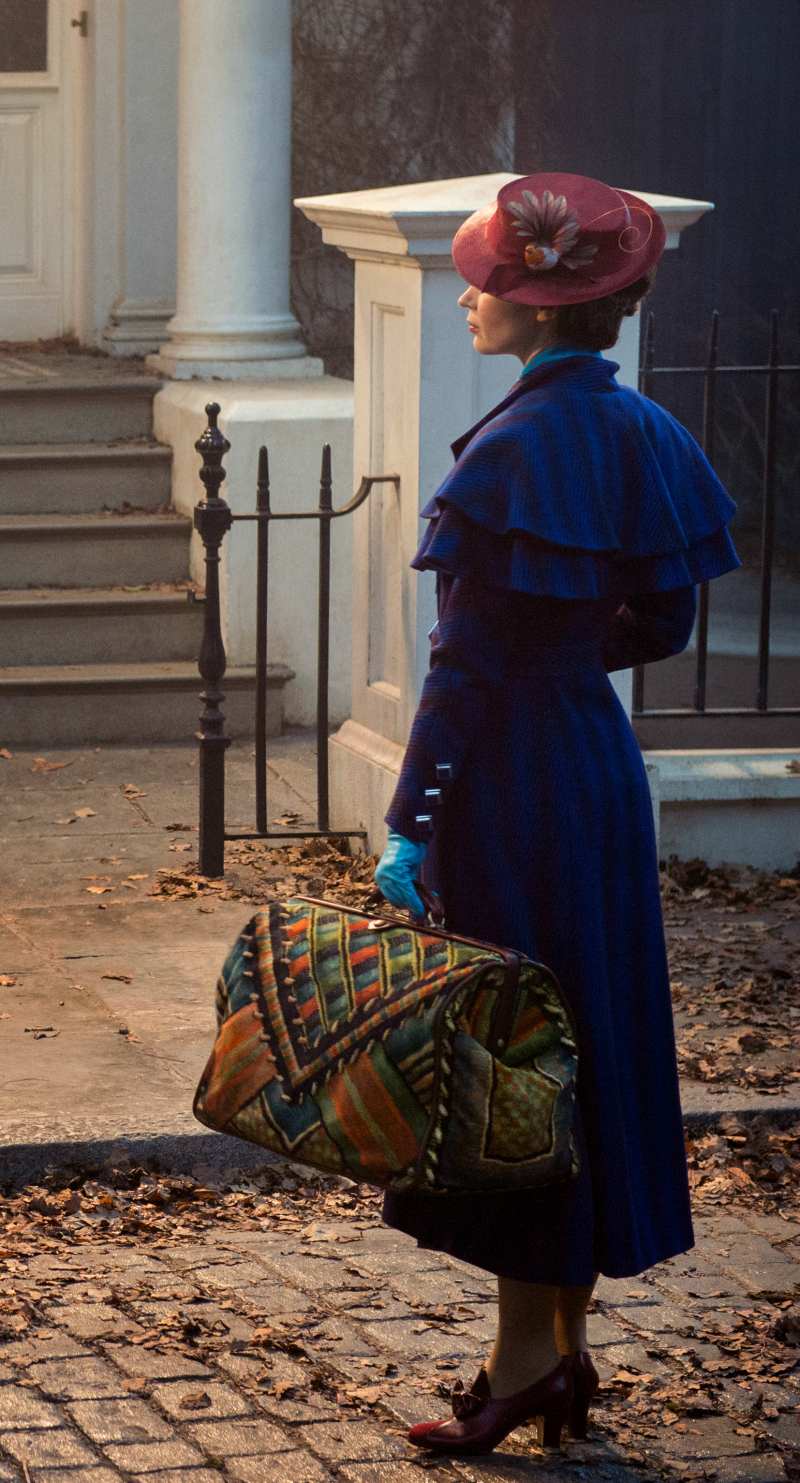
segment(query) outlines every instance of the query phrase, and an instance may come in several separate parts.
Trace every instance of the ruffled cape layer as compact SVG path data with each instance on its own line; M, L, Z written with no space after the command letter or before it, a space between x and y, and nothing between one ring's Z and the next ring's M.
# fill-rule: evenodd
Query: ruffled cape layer
M726 528L736 508L692 436L661 407L615 381L616 364L593 355L546 363L523 377L498 407L453 445L456 465L421 514L431 522L411 566L478 578L495 586L533 594L582 599L671 590L718 576L740 565Z

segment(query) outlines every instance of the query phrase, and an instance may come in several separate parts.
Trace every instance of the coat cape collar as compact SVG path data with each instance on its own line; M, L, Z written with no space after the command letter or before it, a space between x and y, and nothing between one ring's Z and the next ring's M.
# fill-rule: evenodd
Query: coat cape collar
M617 363L605 359L591 352L584 354L578 352L572 356L544 362L539 366L524 373L511 388L504 399L473 426L451 444L452 455L457 459L479 431L496 417L507 410L522 397L548 387L553 383L563 381L573 384L576 390L599 391L609 388L619 368Z
M614 380L618 365L590 353L536 366L513 386L503 401L452 446L457 461L421 514L431 522L412 566L482 579L497 587L574 598L670 589L716 576L739 565L725 527L736 508L690 433L659 405Z

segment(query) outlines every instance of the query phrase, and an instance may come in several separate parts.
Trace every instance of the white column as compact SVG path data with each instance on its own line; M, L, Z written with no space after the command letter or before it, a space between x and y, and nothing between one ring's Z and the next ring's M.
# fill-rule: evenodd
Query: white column
M307 357L289 303L291 68L291 0L180 0L178 167L178 282L176 314L169 323L170 341L147 363L154 369L179 379L220 377L226 379L321 375L322 362Z
M132 0L117 10L116 19L107 6L98 9L96 22L102 22L105 54L97 70L99 128L103 136L103 152L115 150L114 158L98 181L107 197L110 177L117 181L118 199L102 202L105 213L117 206L111 260L120 278L102 330L102 346L115 356L154 352L164 341L169 320L175 312L177 239L177 158L178 0ZM110 45L114 51L112 67L107 66Z
M371 850L380 849L387 833L383 817L392 795L428 661L427 632L435 618L432 576L408 570L422 530L419 514L452 464L449 443L498 402L517 378L520 364L506 357L481 358L474 353L457 300L464 287L451 262L451 244L456 231L470 213L495 198L500 187L515 176L500 174L306 199L295 203L323 229L323 240L342 248L356 262L354 475L399 473L399 496L390 484L375 489L354 522L352 716L331 741L331 798L333 827L366 827ZM646 195L667 220L668 246L677 246L680 230L710 209L710 203ZM628 329L620 380L635 384L636 354Z

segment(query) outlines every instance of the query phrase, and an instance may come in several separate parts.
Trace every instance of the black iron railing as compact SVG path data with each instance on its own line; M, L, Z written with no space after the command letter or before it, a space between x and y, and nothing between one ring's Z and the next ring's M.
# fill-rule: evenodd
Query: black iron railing
M324 445L318 507L310 511L275 512L271 509L267 447L260 448L255 511L235 515L218 492L226 474L221 462L231 445L217 426L219 404L207 404L208 425L195 446L204 459L199 475L206 488L206 498L194 508L194 523L205 548L206 580L205 624L198 669L206 685L201 697L206 704L200 719L200 760L199 869L206 877L223 875L225 840L327 837L366 837L363 828L331 830L329 812L329 704L331 521L354 511L367 499L374 483L392 483L399 489L398 474L365 476L353 498L338 509L332 508L331 447ZM316 731L318 796L316 828L268 830L267 761L269 529L272 521L317 520L319 524L318 626ZM255 829L225 831L225 752L231 740L225 733L220 684L226 671L226 656L222 637L219 590L220 546L235 520L257 522L255 736Z
M714 465L717 418L717 377L763 375L766 379L765 432L762 489L759 634L757 668L757 692L754 706L742 709L708 707L706 703L708 646L709 582L699 583L696 627L696 665L694 707L678 709L646 710L644 706L644 665L637 666L633 673L633 718L676 719L701 716L742 718L760 713L776 716L800 715L800 707L771 708L768 704L772 578L774 546L777 450L778 379L781 374L800 372L800 365L778 363L778 311L772 311L768 362L763 365L719 366L718 361L719 313L713 311L706 364L699 367L655 367L655 319L652 313L648 315L638 389L653 400L655 377L704 377L702 446L708 460Z

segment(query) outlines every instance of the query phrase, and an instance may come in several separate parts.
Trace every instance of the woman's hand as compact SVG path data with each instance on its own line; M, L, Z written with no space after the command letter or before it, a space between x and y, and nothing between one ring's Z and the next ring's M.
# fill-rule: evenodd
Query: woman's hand
M425 908L414 886L414 877L426 854L426 845L415 843L390 829L388 842L375 871L375 881L386 900L396 907L408 909L418 916L425 917Z

